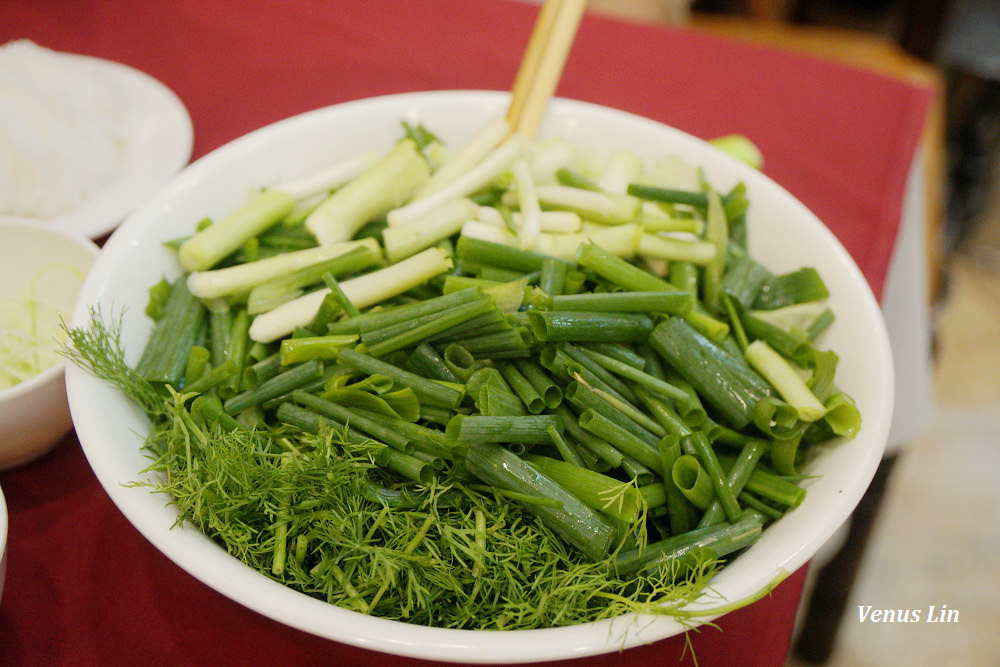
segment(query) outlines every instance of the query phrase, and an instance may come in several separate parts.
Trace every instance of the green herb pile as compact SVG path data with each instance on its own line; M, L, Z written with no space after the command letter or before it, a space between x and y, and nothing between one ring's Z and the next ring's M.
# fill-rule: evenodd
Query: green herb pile
M94 308L89 327L70 331L66 355L134 400L149 416L150 475L135 483L165 494L180 515L253 569L306 594L361 613L435 627L508 630L570 625L639 611L690 618L684 606L703 595L718 568L757 539L766 525L802 502L801 467L812 446L856 434L861 421L851 399L834 384L837 356L816 343L833 318L821 277L809 267L776 276L747 255L745 188L719 193L677 159L650 168L621 151L596 168L563 142L477 142L453 155L426 129L404 125L406 133L386 155L360 156L298 183L262 190L225 219L201 221L195 233L174 243L184 276L152 286L147 314L155 323L139 363L130 368L120 343L121 322Z

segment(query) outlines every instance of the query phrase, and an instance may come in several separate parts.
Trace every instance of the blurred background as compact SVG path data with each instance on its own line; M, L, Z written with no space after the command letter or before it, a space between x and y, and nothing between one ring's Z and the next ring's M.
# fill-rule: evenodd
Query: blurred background
M681 24L839 60L939 89L941 102L928 126L926 204L927 294L932 330L933 413L921 434L889 455L854 519L855 529L812 564L812 595L807 594L789 666L1000 665L1000 643L994 625L1000 618L1000 570L994 563L1000 548L1000 443L995 435L1000 429L1000 73L1000 0L590 0L590 10L635 20ZM858 605L889 609L921 609L925 619L929 605L959 610L958 624L860 623Z

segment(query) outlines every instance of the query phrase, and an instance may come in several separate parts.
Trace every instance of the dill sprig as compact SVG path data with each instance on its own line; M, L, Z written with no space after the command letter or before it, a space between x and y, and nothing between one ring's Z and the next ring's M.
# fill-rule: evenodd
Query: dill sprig
M63 321L59 327L67 334L60 353L76 366L109 383L133 401L151 417L166 415L163 397L154 386L143 378L126 362L125 353L121 340L121 327L124 310L119 311L117 316L105 321L99 304L89 307L89 327L71 328Z
M199 424L180 394L168 404L171 418L158 424L149 437L158 450L144 480L135 483L169 495L181 522L189 522L251 568L294 589L336 605L390 619L444 628L505 630L553 627L609 618L631 612L668 614L697 598L715 571L714 560L680 578L668 571L622 580L609 575L607 565L585 560L521 506L498 495L476 491L456 478L422 487L416 484L395 485L406 491L411 507L396 510L370 496L368 486L392 483L373 461L373 443L353 443L331 428L315 434L284 428L263 438L258 430L225 430L214 424ZM276 445L277 440L286 440L291 450Z

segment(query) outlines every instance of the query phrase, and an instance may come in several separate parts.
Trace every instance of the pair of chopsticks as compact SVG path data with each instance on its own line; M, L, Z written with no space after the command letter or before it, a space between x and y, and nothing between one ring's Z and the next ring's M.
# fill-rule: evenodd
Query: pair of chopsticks
M545 0L542 6L512 88L512 96L506 119L512 131L533 140L537 132L549 100L555 92L588 0Z

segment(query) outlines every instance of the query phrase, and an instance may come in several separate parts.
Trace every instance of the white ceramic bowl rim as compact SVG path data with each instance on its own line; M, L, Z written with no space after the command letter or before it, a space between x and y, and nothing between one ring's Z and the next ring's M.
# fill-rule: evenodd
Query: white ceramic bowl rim
M106 491L131 522L169 558L210 587L268 617L313 634L360 647L415 658L487 663L525 662L580 657L615 651L677 634L687 629L669 617L628 617L569 627L508 632L483 632L421 627L358 614L297 593L237 562L196 530L171 529L177 514L144 489L123 486L138 477L143 416L115 392L71 365L67 370L67 384L77 432L90 463ZM778 221L783 241L822 262L821 275L836 282L833 298L851 301L830 306L839 314L835 329L852 322L863 328L863 355L841 358L853 383L843 389L865 397L859 403L865 421L861 436L825 450L822 462L839 474L809 481L809 493L804 504L769 529L755 546L737 558L712 583L730 602L754 594L784 572L792 572L809 560L847 518L871 481L887 439L892 408L893 381L889 343L880 311L862 274L836 239L804 206L766 177L689 135L644 118L587 103L559 99L552 102L541 133L558 131L574 142L588 143L594 133L640 150L671 150L706 168L709 180L720 189L745 181L753 203L762 195L795 222ZM164 189L129 216L110 239L82 289L72 326L86 325L91 304L136 305L154 280L135 286L137 272L157 270L176 277L163 250L141 250L180 233L169 221L190 227L202 217L226 213L244 198L249 187L267 186L321 165L306 154L314 136L327 139L336 127L372 128L372 134L340 131L343 151L370 148L373 135L388 147L387 127L399 128L399 121L428 119L430 129L458 142L447 133L453 122L467 138L489 114L503 113L508 94L491 91L436 91L360 100L309 112L255 131L201 158L172 179ZM126 337L141 348L144 326L134 325ZM286 152L297 137L302 148L291 167ZM783 266L771 270L796 268L793 260L782 257ZM218 170L226 169L228 181L219 181ZM696 607L710 607L718 601L707 599Z

